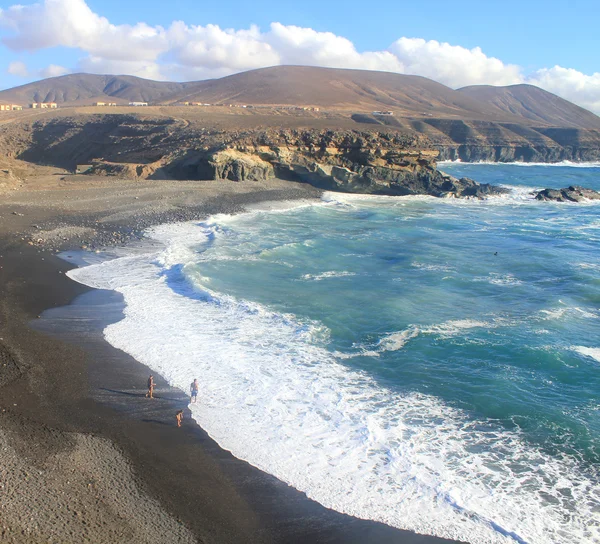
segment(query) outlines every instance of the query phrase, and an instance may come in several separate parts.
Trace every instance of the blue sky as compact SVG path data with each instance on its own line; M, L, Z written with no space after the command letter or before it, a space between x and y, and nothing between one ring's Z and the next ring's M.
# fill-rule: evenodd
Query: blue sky
M307 0L300 2L287 2L260 0L251 2L231 1L225 4L184 0L170 0L166 19L160 2L91 0L88 5L117 24L141 20L154 25L179 20L198 25L213 23L225 28L245 28L252 24L265 28L273 22L312 28L319 31L328 31L348 38L361 50L383 49L402 36L441 41L470 48L480 46L487 55L497 57L506 62L524 65L535 69L558 64L590 73L598 70L600 3L596 0L570 0L569 4L547 0L515 0L495 1L469 0L381 1L372 3L373 8L366 12L364 1L339 2ZM146 13L140 18L140 6L148 6Z
M470 84L492 84L533 83L595 111L600 111L600 40L597 28L600 1L571 0L570 4L535 0L477 1L470 0L440 1L328 2L309 0L287 3L264 0L224 3L171 0L167 3L154 0L41 0L37 3L21 0L24 8L14 8L16 2L1 0L0 5L0 88L6 88L44 77L78 71L101 73L126 73L157 79L196 80L274 64L302 64L383 70L424 75L455 88Z

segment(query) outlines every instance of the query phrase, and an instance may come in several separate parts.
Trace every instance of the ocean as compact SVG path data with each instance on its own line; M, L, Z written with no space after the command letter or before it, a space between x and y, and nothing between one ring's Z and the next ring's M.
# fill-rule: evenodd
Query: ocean
M326 507L407 530L475 543L600 543L600 203L558 203L533 201L531 189L578 185L600 190L600 165L501 165L444 163L439 168L453 175L511 187L512 194L481 200L439 199L428 197L380 197L326 193L321 202L269 203L235 216L218 215L201 222L157 226L146 233L151 244L69 272L71 278L87 285L121 292L125 302L124 319L105 328L107 341L135 357L185 392L194 378L200 381L199 403L190 406L193 417L223 448L302 491Z

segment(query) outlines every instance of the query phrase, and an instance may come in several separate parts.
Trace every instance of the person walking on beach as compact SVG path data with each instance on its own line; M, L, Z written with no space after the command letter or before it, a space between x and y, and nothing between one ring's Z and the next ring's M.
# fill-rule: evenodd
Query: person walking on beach
M176 413L176 415L177 427L181 427L181 425L183 418L183 410L178 410Z
M194 379L190 386L190 400L191 404L196 402L199 389L199 385L197 379Z
M155 387L155 383L152 375L149 376L147 386L148 384L148 390L146 394L146 397L153 398L153 392Z

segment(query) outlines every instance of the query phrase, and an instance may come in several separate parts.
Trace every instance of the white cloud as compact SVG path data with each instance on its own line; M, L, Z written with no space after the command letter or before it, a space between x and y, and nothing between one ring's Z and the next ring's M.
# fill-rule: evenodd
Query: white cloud
M51 64L40 71L39 74L44 78L56 77L64 75L70 73L70 69L59 65Z
M265 33L255 26L243 30L223 29L216 25L197 26L178 21L165 28L140 22L133 25L115 25L90 9L84 0L44 0L40 3L25 6L15 5L0 12L0 26L5 29L4 44L14 51L34 51L59 46L77 49L87 54L75 69L98 73L129 74L152 79L199 79L222 76L250 69L282 64L293 64L376 70L421 75L455 88L477 84L504 85L519 83L532 83L600 113L600 74L587 75L577 71L557 66L526 76L520 67L488 56L478 47L470 49L437 41L403 37L395 41L387 50L359 52L350 40L332 33L273 22ZM16 75L31 74L23 63L12 62L8 72ZM65 74L66 68L51 65L41 74Z
M404 72L403 66L395 56L388 51L358 53L353 43L349 40L329 32L318 32L312 29L293 26L286 26L279 23L271 23L270 32L263 35L263 39L280 55L280 64L288 64L322 66L341 68L352 68L399 72Z
M15 76L25 78L29 76L29 72L26 65L20 61L15 61L10 63L8 67L7 72L8 73Z
M84 0L45 0L40 4L34 4L27 6L15 5L0 13L0 24L13 31L13 35L3 39L4 43L12 49L20 51L31 51L58 46L62 46L81 49L92 55L113 60L125 60L129 58L144 59L153 59L167 48L164 29L160 26L152 27L142 23L134 25L113 25L105 18L98 15L91 10Z
M527 82L538 86L594 112L600 115L600 73L597 72L591 75L587 75L573 69L564 68L559 66L554 66L553 68L540 70L533 74Z
M166 79L161 70L161 68L156 62L141 60L117 60L91 55L79 61L77 71L88 73L122 75L131 75L143 78L155 80L164 80Z
M31 71L27 68L26 64L20 61L15 61L10 63L6 72L16 77L31 79L56 77L70 73L69 69L59 65L51 64L45 68Z
M427 41L417 38L408 38L402 37L391 45L390 49L404 65L406 73L428 77L454 88L475 84L506 85L522 83L523 79L520 67L513 65L507 65L498 59L486 56L479 47L471 49L438 42L434 40Z
M221 29L218 25L196 26L188 26L181 22L174 22L167 32L172 58L183 67L202 68L212 70L225 68L229 73L278 64L281 60L278 54L264 39L258 28L253 26L248 30Z

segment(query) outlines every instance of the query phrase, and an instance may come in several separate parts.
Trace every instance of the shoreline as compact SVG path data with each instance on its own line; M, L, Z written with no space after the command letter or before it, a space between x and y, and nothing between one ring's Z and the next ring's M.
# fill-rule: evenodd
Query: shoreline
M175 408L187 406L187 397L158 379L156 406L149 409L144 386L148 373L146 367L104 341L102 331L108 320L118 318L122 305L115 293L92 290L65 277L70 264L44 250L77 247L82 228L95 230L97 235L84 234L86 247L135 239L146 226L177 220L199 219L212 213L235 212L257 202L314 197L321 193L310 187L281 181L277 188L220 182L194 183L165 183L166 188L157 184L100 180L96 188L67 187L54 202L56 190L29 192L30 203L22 192L12 193L0 207L0 286L2 298L0 329L0 442L6 442L3 459L11 458L4 472L0 499L0 534L5 542L78 541L109 542L128 539L134 542L358 542L438 543L451 541L403 531L372 521L361 520L325 508L284 483L238 459L219 447L191 418L184 422L183 434L172 422ZM73 238L33 243L27 232L70 232ZM76 200L65 207L65 193L72 199L80 192L80 210ZM139 199L147 199L152 209L137 209ZM12 492L9 484L32 482ZM124 203L115 185L131 200ZM18 513L28 502L37 506ZM29 322L43 313L32 329ZM57 500L56 492L68 498ZM90 200L90 190L98 193Z

